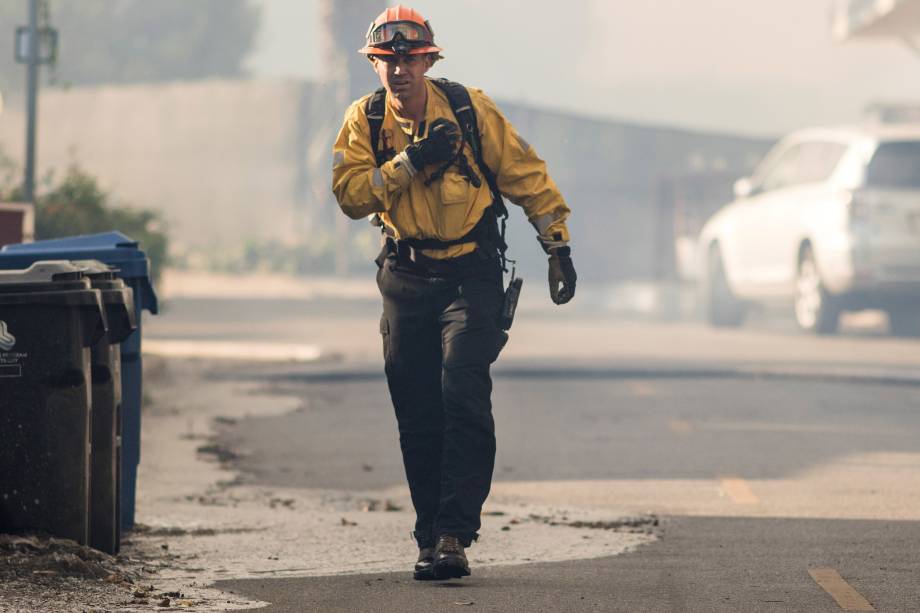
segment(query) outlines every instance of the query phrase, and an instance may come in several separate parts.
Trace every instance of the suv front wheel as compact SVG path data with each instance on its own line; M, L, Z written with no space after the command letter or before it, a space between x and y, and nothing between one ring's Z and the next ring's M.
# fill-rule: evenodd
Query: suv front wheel
M805 246L802 250L799 260L795 286L795 300L794 309L796 321L800 328L807 332L819 334L833 334L837 332L839 324L840 310L833 298L825 288L811 247Z

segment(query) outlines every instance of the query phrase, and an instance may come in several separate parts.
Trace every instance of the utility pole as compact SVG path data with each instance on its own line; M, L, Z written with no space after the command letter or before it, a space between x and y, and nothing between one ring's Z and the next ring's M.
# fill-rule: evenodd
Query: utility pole
M5 243L23 242L31 241L34 236L34 223L37 111L39 65L45 63L50 64L55 62L57 54L57 31L50 27L47 0L28 0L29 25L17 27L15 31L15 59L17 63L25 64L27 71L26 122L26 146L24 172L20 202L0 203L0 213L6 218L0 226L0 242ZM10 213L17 221L10 223Z
M23 200L34 204L36 143L38 79L39 55L38 11L38 0L28 0L29 4L27 79L27 99L26 103L27 123L25 170L23 185Z
M43 64L53 64L57 58L58 32L48 24L49 19L47 0L28 0L29 25L16 28L16 61L27 66L27 86L26 109L27 120L25 170L22 190L24 202L34 203L37 118L37 109L39 66ZM39 11L42 6L42 25L39 27Z

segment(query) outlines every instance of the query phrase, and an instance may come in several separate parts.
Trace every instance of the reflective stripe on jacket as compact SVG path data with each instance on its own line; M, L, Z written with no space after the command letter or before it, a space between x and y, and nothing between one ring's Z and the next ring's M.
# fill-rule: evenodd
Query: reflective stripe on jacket
M461 237L473 228L492 201L489 188L477 165L468 142L464 147L464 153L476 173L484 180L477 189L452 165L440 179L425 187L426 179L437 170L438 165L430 165L412 177L407 168L397 160L391 160L377 169L365 109L369 95L350 105L333 149L333 190L344 213L355 220L377 213L398 238L431 238L451 240ZM545 163L528 143L522 139L490 98L478 89L469 88L480 131L484 160L496 175L499 190L512 202L522 207L538 234L550 240L558 233L565 243L570 238L565 222L570 211L556 185L547 173ZM395 152L400 152L411 142L422 138L413 122L397 116L388 102L380 136L380 148L392 147ZM456 121L446 95L434 85L427 83L428 99L423 129L438 117ZM443 250L424 251L427 256L439 258L459 256L473 251L475 243L466 243Z

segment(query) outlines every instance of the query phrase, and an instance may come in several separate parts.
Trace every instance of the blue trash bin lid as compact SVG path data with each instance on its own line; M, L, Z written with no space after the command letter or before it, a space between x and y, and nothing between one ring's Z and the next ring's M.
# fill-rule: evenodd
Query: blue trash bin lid
M118 276L129 282L134 281L139 284L141 291L135 291L135 298L141 308L156 314L158 310L158 301L149 277L149 264L145 252L140 249L138 242L118 231L54 239L19 244L7 245L0 249L0 269L26 268L34 262L41 260L98 260L115 268Z

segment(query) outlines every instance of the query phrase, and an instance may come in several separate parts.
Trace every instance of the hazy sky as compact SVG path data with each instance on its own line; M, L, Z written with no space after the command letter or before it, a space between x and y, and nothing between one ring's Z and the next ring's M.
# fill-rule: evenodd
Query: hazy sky
M830 34L830 0L650 0L636 1L568 0L560 3L541 0L422 0L409 4L429 17L447 59L432 73L483 88L494 97L615 118L727 131L776 134L803 126L857 121L865 104L876 100L920 101L920 57L895 41L834 43ZM259 0L264 7L264 23L259 50L251 59L251 68L257 75L320 77L323 71L319 43L319 14L316 0Z

